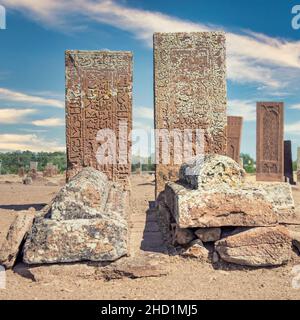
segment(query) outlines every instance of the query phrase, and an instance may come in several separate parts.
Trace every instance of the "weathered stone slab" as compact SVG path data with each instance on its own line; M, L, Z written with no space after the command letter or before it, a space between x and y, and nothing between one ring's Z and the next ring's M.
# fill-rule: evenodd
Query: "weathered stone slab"
M141 257L136 256L133 258L125 258L121 260L115 262L103 268L99 268L96 270L97 278L103 278L108 281L117 279L128 278L133 279L155 277L159 277L166 276L169 272L168 263L162 261L157 263L156 259L152 259L149 257L139 256Z
M195 258L199 259L203 261L207 261L208 260L209 252L203 245L202 241L199 239L195 239L197 240L192 241L188 247L188 248L184 250L181 254L182 256L191 258Z
M44 219L34 225L25 243L23 259L24 263L33 264L66 262L85 261L113 261L127 254L127 224L122 223L122 221L98 219L83 219L56 221L57 220Z
M256 169L256 177L258 181L283 181L284 173L284 151L283 138L284 104L280 102L257 102L257 146Z
M85 166L91 166L106 174L110 180L121 183L127 189L129 185L129 175L131 171L129 152L131 146L127 138L132 128L132 53L128 52L98 51L76 51L66 51L66 110L67 132L67 158L68 164L67 179L71 178ZM97 162L97 156L101 147L107 143L107 164ZM102 137L97 134L102 129L115 133L116 145L113 147L114 138Z
M60 220L83 219L99 218L103 216L108 197L109 191L111 186L105 174L91 167L85 168L70 180L59 192L52 203L51 214L51 219Z
M166 187L165 191L166 195L166 203L173 215L177 223L180 228L206 228L228 226L246 226L250 227L261 226L270 226L275 225L278 221L278 215L274 212L272 204L265 199L265 195L259 190L238 189L229 191L213 190L209 191L195 190L189 189L182 185L171 182L169 182Z
M154 33L154 69L155 125L155 129L167 129L171 135L175 130L182 134L186 128L194 131L201 128L204 132L205 140L204 153L226 154L226 127L227 123L226 112L226 80L225 49L225 34L221 32L193 32L191 33ZM183 138L179 139L177 134L176 149L172 143L175 137L168 137L170 150L165 151L171 157L169 162L165 164L162 158L163 151L156 157L159 162L156 167L156 195L163 191L166 181L177 181L180 164L178 160L178 155L183 153ZM156 131L156 150L162 150L162 143ZM196 155L197 149L193 148L191 156ZM192 139L191 143L194 147L197 143Z
M272 204L273 208L277 215L280 223L300 223L300 222L296 215L295 209L295 205L293 197L292 190L291 186L287 183L280 183L274 182L276 183L259 183L248 185L250 189L256 188L260 190L260 192L264 193L266 200Z
M293 169L292 150L292 146L291 141L284 141L284 173L285 181L291 183L289 184L293 185L295 184L294 179Z
M189 164L182 165L180 172L180 179L179 183L168 183L164 195L164 202L167 206L181 228L192 227L200 227L243 226L247 227L272 225L278 222L285 223L296 223L297 220L291 186L287 183L281 182L253 182L255 183L246 182L244 169L237 163L229 157L217 155L207 155L202 158L197 159Z
M223 190L228 189L241 187L245 182L245 171L239 164L229 157L220 155L205 155L196 157L191 163L182 165L179 172L180 181L194 189L209 190L217 187Z
M20 250L20 247L27 234L30 230L34 219L34 212L30 211L21 211L17 213L16 212L16 216L9 229L5 240L0 251L0 264L8 268L12 268L15 263Z
M232 116L228 116L227 119L227 156L231 158L237 162L238 164L240 161L240 157L241 141L242 133L243 119L242 117Z
M251 229L226 238L221 240L216 243L216 250L223 260L231 263L249 266L261 267L278 266L287 263L291 257L291 241L288 230L282 226L275 226L277 227L258 228Z

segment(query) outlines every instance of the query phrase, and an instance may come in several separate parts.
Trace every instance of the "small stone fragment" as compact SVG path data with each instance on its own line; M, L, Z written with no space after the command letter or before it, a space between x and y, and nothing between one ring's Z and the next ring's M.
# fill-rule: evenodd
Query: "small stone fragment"
M87 219L100 218L103 216L111 185L108 181L107 175L91 167L86 167L68 182L59 192L53 201L51 209L51 219L58 220Z
M32 184L33 180L30 176L25 176L27 177L23 178L22 182L23 180L23 184L28 185Z
M214 242L220 240L221 234L221 228L201 228L196 231L195 230L195 235L203 242Z
M175 228L173 241L173 245L177 244L182 245L186 245L193 241L195 237L194 233L191 230L187 229L183 229L179 228L176 226Z
M0 263L7 268L12 268L15 263L17 257L22 243L30 229L32 225L34 217L34 211L21 211L16 213L16 216L9 229L5 240L0 251Z
M182 256L186 257L195 258L205 261L207 261L208 260L209 252L203 245L202 241L199 239L195 239L197 240L192 241L189 246L182 254Z

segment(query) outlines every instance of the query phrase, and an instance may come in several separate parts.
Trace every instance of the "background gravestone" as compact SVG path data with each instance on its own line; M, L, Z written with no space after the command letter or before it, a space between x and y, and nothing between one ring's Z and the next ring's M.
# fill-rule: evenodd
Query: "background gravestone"
M34 161L30 161L30 170L32 170L37 171L38 167L38 162Z
M129 185L129 175L131 171L131 164L128 155L128 151L131 147L127 137L123 139L119 138L119 131L130 133L132 128L132 54L128 52L98 51L66 51L66 101L67 143L67 181L84 167L91 166L105 173L110 180L122 183L126 189ZM117 146L116 150L117 162L114 164L98 164L96 157L97 151L103 142L96 141L97 132L101 129L111 129L116 135L116 140ZM125 142L126 150L123 150L122 163L118 157L121 143Z
M293 170L292 151L292 146L291 141L284 141L284 171L285 181L288 182L293 185L295 184L293 174Z
M242 129L243 119L242 117L232 116L228 116L227 119L227 156L239 163L240 161L240 151L241 143Z
M283 141L284 111L284 104L280 102L257 102L257 140L256 145L257 149L256 172L256 177L258 181L284 181L284 145Z
M221 32L195 32L191 33L154 33L154 82L155 110L155 129L181 130L190 129L204 129L205 143L204 149L205 153L226 154L226 127L227 123L226 112L226 76L225 53L225 34ZM174 181L178 179L179 166L174 160L176 150L170 147L170 164L164 164L160 161L156 166L156 194L164 190L165 181ZM160 146L156 145L156 150L160 150Z

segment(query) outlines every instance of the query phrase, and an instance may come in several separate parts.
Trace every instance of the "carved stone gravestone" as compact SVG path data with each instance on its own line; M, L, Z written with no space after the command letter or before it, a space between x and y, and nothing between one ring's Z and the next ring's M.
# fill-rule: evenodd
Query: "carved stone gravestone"
M257 150L256 177L258 181L284 181L284 148L283 137L284 115L284 104L280 102L257 102Z
M34 161L30 161L30 172L32 170L37 171L38 167L38 162Z
M294 180L293 171L292 151L292 146L291 141L284 141L284 171L285 181L288 182L293 185L295 184Z
M227 119L227 156L238 162L240 161L240 149L241 143L242 129L243 119L242 117L232 116L228 116Z
M91 166L105 173L110 180L122 183L126 189L129 184L129 175L131 171L129 152L131 147L128 137L132 127L132 54L128 52L98 51L79 51L66 51L66 118L67 126L66 130L67 142L67 180L73 176L84 167Z
M193 131L192 136L196 129L202 129L204 134L203 149L205 153L219 154L226 155L226 127L227 123L226 112L226 76L225 53L225 34L221 32L194 32L190 33L154 33L154 78L155 116L155 130L160 129L159 136L156 130L156 195L164 189L165 181L177 181L180 164L178 160L179 154L186 146L184 139L178 139L178 133L182 134L187 129ZM162 143L160 139L160 133L165 130L169 131L170 141L168 153L170 157L169 161L162 161ZM190 156L197 155L195 136L190 138L193 149ZM174 136L177 136L176 143Z

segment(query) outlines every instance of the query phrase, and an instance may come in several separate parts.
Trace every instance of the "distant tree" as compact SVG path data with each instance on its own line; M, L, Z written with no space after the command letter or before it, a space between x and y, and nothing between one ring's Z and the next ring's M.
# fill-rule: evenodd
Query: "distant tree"
M25 151L21 152L19 151L14 152L0 153L0 161L2 162L2 166L1 173L4 174L17 174L19 168L24 167L24 169L28 171L30 167L30 161L38 161L38 170L43 171L45 167L48 163L51 163L58 166L60 172L65 171L67 166L66 155L64 152L46 152L34 153L30 151Z
M293 164L293 171L297 171L297 161L294 161Z
M256 171L256 164L253 158L248 154L241 153L240 157L243 159L243 164L244 168L247 173L255 173Z

